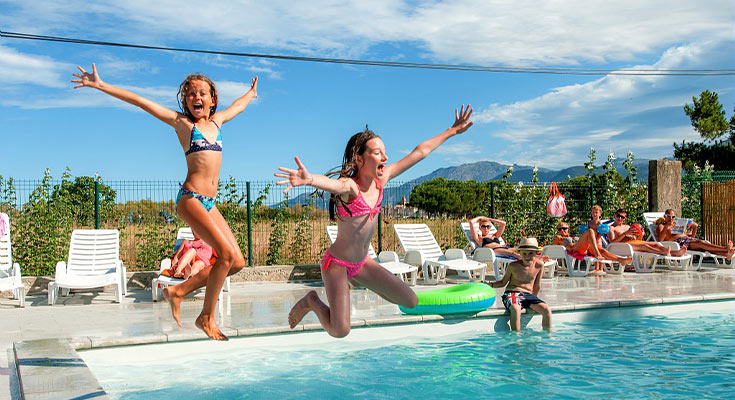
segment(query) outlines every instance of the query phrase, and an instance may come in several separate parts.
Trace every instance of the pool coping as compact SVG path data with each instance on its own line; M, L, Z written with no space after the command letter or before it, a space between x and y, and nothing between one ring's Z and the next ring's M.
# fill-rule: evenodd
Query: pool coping
M137 345L169 343L209 339L201 332L162 332L157 334L135 335L126 337L114 336L79 336L67 338L45 339L13 342L12 353L18 381L21 398L26 399L78 398L109 399L104 390L77 351L110 347ZM658 298L645 298L558 305L550 307L554 313L567 313L600 309L668 305L702 302L714 302L735 300L735 292L722 292L703 295L689 295ZM438 315L397 315L351 320L351 326L358 328L438 322L442 321L498 318L508 315L504 309L494 308L474 314ZM221 330L230 337L247 337L280 334L296 334L303 332L323 330L318 323L298 324L293 330L288 325L237 329L229 327Z

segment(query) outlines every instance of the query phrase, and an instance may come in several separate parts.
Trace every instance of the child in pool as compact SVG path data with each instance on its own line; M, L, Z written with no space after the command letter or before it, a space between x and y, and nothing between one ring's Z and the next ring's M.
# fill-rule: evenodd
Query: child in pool
M545 302L537 297L540 290L540 283L543 272L544 263L548 261L548 257L537 257L539 249L537 240L533 238L523 238L517 250L522 259L509 264L503 277L500 281L487 283L495 288L506 287L502 297L502 301L505 307L510 313L510 328L515 331L520 331L520 316L522 308L530 308L542 315L542 326L546 329L550 329L552 315L551 310Z
M228 340L215 323L214 312L219 293L227 276L235 273L244 267L245 262L237 242L228 225L215 205L219 170L222 158L222 144L220 127L243 111L253 98L257 98L257 77L253 78L250 90L233 102L231 106L222 111L217 111L218 99L215 84L204 75L189 75L179 87L178 98L182 111L178 112L167 108L127 90L113 86L101 80L94 64L92 74L79 67L80 74L74 74L78 79L72 80L78 87L90 87L138 107L174 128L185 155L188 169L187 176L177 196L176 203L178 215L215 249L219 257L213 266L207 267L184 283L163 289L163 295L171 306L173 318L180 325L180 302L185 295L207 285L203 309L194 323L212 339Z
M455 112L455 122L450 128L438 135L420 144L407 156L395 163L386 165L387 158L384 144L379 136L367 129L352 136L346 146L341 170L327 175L311 175L297 156L295 160L298 170L279 167L280 172L274 176L288 179L276 183L280 185L288 185L284 193L297 186L307 185L330 192L330 218L334 219L335 213L338 217L338 236L326 252L321 262L321 271L329 306L322 302L315 291L311 291L293 305L288 318L290 327L294 328L308 312L314 311L325 330L333 337L345 337L350 331L350 298L348 280L372 290L390 302L411 308L415 307L418 301L416 294L402 281L372 260L367 254L371 239L375 231L382 201L383 189L389 180L396 177L421 160L452 136L462 133L472 126L470 119L472 108L463 106ZM338 179L330 179L329 175L338 175Z

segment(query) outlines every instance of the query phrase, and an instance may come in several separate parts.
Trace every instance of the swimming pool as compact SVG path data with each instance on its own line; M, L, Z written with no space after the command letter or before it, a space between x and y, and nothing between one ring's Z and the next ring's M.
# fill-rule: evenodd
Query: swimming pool
M659 398L730 397L735 390L735 301L710 303L696 303L684 309L676 306L594 310L556 315L555 330L551 333L539 330L537 321L521 334L506 331L494 332L500 324L494 319L483 319L362 329L355 329L346 340L333 340L323 332L234 339L227 343L206 341L93 350L80 353L109 395L118 399L138 399L160 397L236 399L331 398L369 398L373 399L526 396L533 398Z

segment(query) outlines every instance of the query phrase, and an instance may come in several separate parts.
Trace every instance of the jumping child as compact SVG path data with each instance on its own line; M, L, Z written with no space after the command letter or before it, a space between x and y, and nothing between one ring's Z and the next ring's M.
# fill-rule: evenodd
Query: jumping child
M70 81L79 84L74 88L85 87L94 88L140 108L174 128L185 155L188 169L187 176L176 198L177 214L193 229L201 235L202 239L214 248L219 257L213 266L207 267L182 284L164 289L163 294L171 306L173 318L180 325L180 302L185 295L206 285L206 291L203 309L194 323L211 338L218 340L228 340L215 323L214 312L219 293L227 276L235 273L244 267L245 262L237 242L228 225L215 205L219 170L222 158L222 143L220 127L242 112L253 98L257 98L257 77L253 78L250 90L236 100L227 109L217 112L218 98L214 83L204 75L190 75L181 83L177 97L182 111L178 112L167 108L127 90L110 85L100 79L95 64L91 74L79 67L80 74L72 74L79 79Z
M473 125L469 120L473 110L463 105L459 111L455 110L455 122L450 128L438 135L420 144L407 156L395 163L386 166L387 157L384 144L379 136L367 129L352 136L346 146L341 170L327 175L311 175L296 156L297 170L280 167L275 176L288 179L276 183L280 185L290 185L284 190L285 194L293 187L308 185L331 193L330 202L330 219L338 218L338 236L323 256L321 263L321 271L329 306L322 302L316 292L312 290L294 305L288 317L290 327L294 328L308 312L314 311L325 330L333 337L345 337L350 331L350 298L348 281L369 288L388 301L410 308L416 307L418 300L416 294L398 278L379 265L368 256L368 250L378 219L374 217L380 213L384 188L390 179L395 178L424 158L449 138L462 133ZM339 175L337 179L330 179L329 175Z

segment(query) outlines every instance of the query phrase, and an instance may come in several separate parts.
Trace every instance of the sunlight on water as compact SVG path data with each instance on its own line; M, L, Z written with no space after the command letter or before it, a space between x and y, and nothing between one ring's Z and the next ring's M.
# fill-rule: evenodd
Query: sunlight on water
M480 398L515 395L537 398L629 398L634 399L709 398L730 398L735 391L735 318L731 312L688 318L648 316L625 320L561 323L550 333L530 330L519 334L504 332L488 334L471 334L438 341L409 343L405 340L381 347L351 351L307 348L288 352L261 350L236 351L182 358L179 366L153 365L145 371L138 365L127 368L96 366L92 369L112 398L119 399L175 398L200 399L368 398L373 399L416 398L464 398L470 395Z

